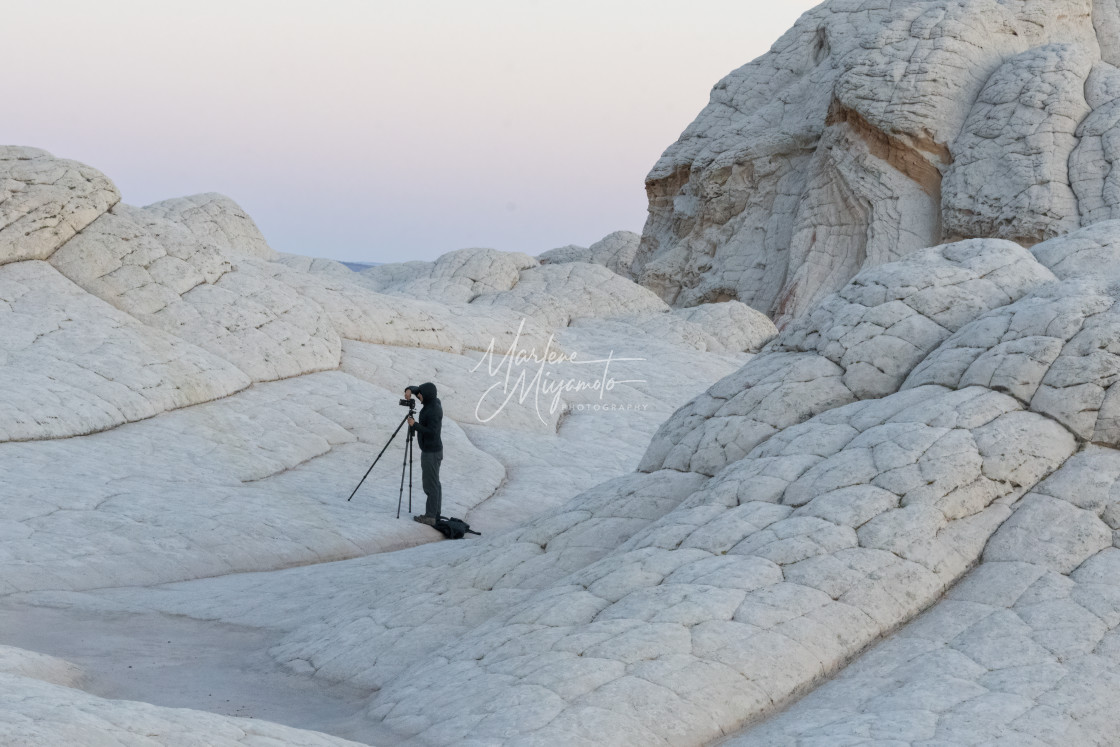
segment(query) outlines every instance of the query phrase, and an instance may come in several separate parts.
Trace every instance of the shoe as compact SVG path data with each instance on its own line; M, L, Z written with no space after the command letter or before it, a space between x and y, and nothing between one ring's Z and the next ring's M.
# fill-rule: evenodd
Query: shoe
M413 517L414 521L431 526L435 524L437 519L434 517L426 515L417 515Z

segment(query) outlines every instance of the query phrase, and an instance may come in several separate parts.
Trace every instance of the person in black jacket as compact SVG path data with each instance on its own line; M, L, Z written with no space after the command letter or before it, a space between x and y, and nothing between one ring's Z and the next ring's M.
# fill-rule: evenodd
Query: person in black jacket
M408 417L408 424L414 430L421 453L422 485L427 498L425 514L421 516L415 516L413 520L433 526L440 516L442 497L442 491L439 474L443 453L441 434L442 420L443 416L441 403L437 396L437 389L434 383L428 382L417 386L411 385L405 389L405 398L410 399L414 394L423 406L419 414L418 422L412 417Z

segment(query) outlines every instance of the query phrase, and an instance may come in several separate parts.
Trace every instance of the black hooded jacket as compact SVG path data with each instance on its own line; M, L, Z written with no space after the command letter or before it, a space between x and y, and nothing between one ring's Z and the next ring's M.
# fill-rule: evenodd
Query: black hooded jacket
M414 394L419 393L423 398L423 406L416 421L414 428L417 435L417 442L421 451L426 452L435 452L442 451L441 431L443 415L441 403L437 396L437 389L434 383L428 382L417 386L412 384L408 387Z

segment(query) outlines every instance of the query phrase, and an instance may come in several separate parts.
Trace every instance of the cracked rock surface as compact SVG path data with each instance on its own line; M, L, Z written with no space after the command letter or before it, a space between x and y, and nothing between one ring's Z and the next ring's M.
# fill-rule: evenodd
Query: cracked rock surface
M46 259L64 243L120 201L120 195L114 184L104 175L92 168L73 161L55 158L42 149L18 146L1 146L0 151L0 264L31 259Z
M428 545L329 564L115 591L24 595L54 604L158 611L281 631L271 656L294 672L374 690L364 716L416 744L701 744L728 734L740 744L932 743L1095 743L1107 739L1120 663L1107 646L1120 618L1110 612L1107 581L1117 519L1110 500L1120 467L1107 431L1107 392L1114 378L1106 331L1120 286L1103 273L1120 233L1102 223L1025 249L1007 240L971 240L940 246L864 271L778 335L736 371L678 410L652 441L640 469L601 482L570 483L579 494L470 543ZM567 333L613 335L619 320L597 327L569 326ZM374 381L392 358L358 356ZM486 449L500 428L465 426ZM456 389L468 380L451 367L441 369ZM529 435L532 413L516 415ZM1069 393L1042 398L1044 385ZM516 490L545 484L510 480Z
M206 193L185 197L175 198L148 205L143 209L156 216L171 221L184 227L200 240L217 246L222 250L235 256L254 257L268 260L277 259L277 254L271 248L250 216L228 197L215 193Z
M587 248L567 246L537 256L479 248L352 273L339 263L274 253L246 214L228 198L208 194L131 208L96 170L27 147L0 150L0 371L0 593L7 603L102 614L175 615L269 632L270 660L303 681L361 691L359 721L413 745L766 745L1113 744L1120 686L1120 489L1120 194L1114 174L1120 83L1120 7L1112 0L829 0L805 14L766 54L717 82L708 105L646 178L651 213L641 238L620 231ZM0 634L0 732L26 741L145 744L152 734L219 744L333 744L332 737L204 713L107 700L82 691L86 673L60 658L10 647ZM394 517L408 471L398 441L352 503L344 499L404 414L395 403L405 384L435 380L445 405L445 512L466 517L483 536L438 543L432 529Z
M249 378L232 363L167 332L146 325L80 289L43 261L27 261L0 265L0 370L3 382L0 392L0 442L61 438L89 434L171 410L228 396L249 386Z
M867 269L770 343L766 352L675 413L659 429L642 460L641 470L664 468L695 470L711 475L775 433L830 408L859 399L881 397L898 389L910 371L956 330L986 309L999 308L1055 277L1030 254L1015 243L996 240L975 240L924 250L894 263Z
M778 717L727 742L734 745L865 744L981 744L1022 745L1107 743L1112 728L1108 714L1116 711L1120 656L1115 642L1120 615L1115 539L1117 487L1120 463L1113 449L1088 447L1022 499L1022 505L992 537L979 565L937 604L841 674Z
M631 268L638 250L641 238L638 234L627 231L618 231L610 234L586 248L573 245L557 248L543 253L537 257L541 264L558 264L577 261L602 265L622 276L633 279Z
M803 315L864 268L895 260L913 251L961 238L1006 238L1032 244L1111 217L1120 201L1114 175L1119 13L1113 0L1026 0L1022 2L917 0L885 3L862 0L828 0L809 11L761 57L733 71L715 85L708 104L661 157L645 179L650 211L631 270L637 279L676 307L735 298L772 316L780 326Z
M0 202L9 223L0 245L0 329L0 596L91 599L112 588L141 588L193 579L234 577L298 566L325 567L345 558L396 561L396 550L434 542L435 530L407 520L423 506L419 465L402 462L403 437L398 437L350 503L346 499L405 414L396 404L405 384L436 380L446 405L443 509L493 536L552 512L583 491L632 471L657 424L696 393L740 366L775 332L768 319L742 305L677 312L623 275L589 261L542 267L529 255L483 250L455 251L430 264L363 275L331 262L274 253L244 211L221 195L201 195L137 207L122 204L110 182L94 170L35 149L12 147L0 161L9 185ZM197 738L208 744L341 744L328 736L211 714L105 699L80 691L92 681L66 660L6 646L0 650L0 742L146 744ZM597 540L571 538L577 560L586 540L608 548L617 530ZM656 489L679 501L680 486L671 479ZM619 516L650 514L640 501Z

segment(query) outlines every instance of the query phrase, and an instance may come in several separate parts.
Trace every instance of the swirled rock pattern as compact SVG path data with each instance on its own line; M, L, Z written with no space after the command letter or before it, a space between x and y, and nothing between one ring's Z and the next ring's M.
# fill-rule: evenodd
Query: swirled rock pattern
M1002 3L995 0L910 0L887 4L857 0L830 0L807 12L765 55L729 74L713 88L709 104L667 150L646 178L650 212L632 269L638 279L676 307L735 298L772 316L780 325L803 314L865 267L892 261L918 249L961 238L1006 238L1034 243L1108 217L1119 202L1113 183L1116 35L1120 17L1112 0Z
M806 14L768 53L717 83L708 106L648 175L649 216L644 232L533 256L476 248L350 274L334 263L276 255L236 204L212 194L129 208L98 172L33 149L5 149L0 214L0 365L14 384L0 398L0 492L0 595L64 610L153 611L270 630L273 660L294 674L369 692L354 722L375 723L405 743L437 745L706 744L729 736L734 744L1112 744L1118 702L1120 405L1120 199L1115 177L1120 8L1114 0L829 0ZM66 664L0 649L0 726L23 738L143 741L150 725L237 744L258 738L237 724L186 711L168 715L58 687L83 683ZM462 543L433 543L433 530L394 517L410 468L398 445L351 504L343 499L405 414L394 403L403 384L433 379L446 393L445 506L484 532ZM269 731L280 742L320 737Z
M183 224L164 219L146 209L120 206L99 218L54 254L52 264L78 285L151 326L173 333L235 364L255 381L268 381L337 367L341 341L326 312L312 299L270 276L267 266L255 265L253 259L239 259L228 248L199 238Z
M390 726L440 743L546 729L549 740L579 739L590 715L622 709L621 717L600 724L600 738L611 743L641 743L666 733L699 742L711 728L725 729L780 702L937 598L979 555L987 538L1008 512L1001 502L1056 467L1074 451L1074 438L1043 418L1020 414L1009 397L966 391L957 396L930 390L836 410L779 436L612 553L460 637L455 644L469 655L454 661L444 655L413 668L381 689L374 712ZM445 718L437 724L415 700L419 692L439 698ZM806 459L801 439L816 441L818 459ZM462 731L450 734L446 717L452 715ZM1046 443L1044 453L1028 444Z
M901 261L865 270L841 291L823 300L813 311L789 327L768 346L769 355L761 356L677 412L658 430L641 464L642 470L669 468L696 470L711 475L781 429L796 424L824 410L859 399L880 397L897 390L912 369L957 329L986 309L999 308L1055 277L1028 252L1010 241L967 241L918 252Z
M666 453L654 438L642 470L607 480L495 536L320 566L100 594L97 602L125 609L145 608L288 631L271 653L293 671L374 689L365 717L424 744L700 744L731 733L740 744L829 744L849 741L993 743L1106 742L1120 666L1109 643L1117 622L1107 578L1117 522L1111 502L1118 468L1105 404L1113 382L1108 320L1120 287L1110 276L1117 230L1106 222L1026 248L1004 240L970 240L924 250L863 272L786 329L743 366L669 419L680 437ZM731 415L709 405L717 396L754 428L719 437Z
M151 417L162 412L228 396L250 385L249 378L231 363L173 335L148 326L83 291L43 261L28 261L0 265L0 432L0 442L60 438L83 435Z
M121 204L110 182L92 169L33 149L7 148L7 192L0 201L8 221L0 247L0 374L0 596L71 593L242 574L372 555L395 558L393 551L434 541L434 530L406 519L423 505L419 466L404 457L403 409L395 406L404 384L437 380L446 402L443 512L468 517L489 536L557 509L578 493L632 469L657 425L691 396L743 364L775 332L769 320L741 304L675 313L649 291L601 264L582 262L544 267L528 255L482 250L458 251L414 269L387 267L377 279L325 260L275 255L242 209L218 194L176 199L141 208ZM98 686L65 661L8 647L0 649L0 742L137 744L194 738L209 744L336 744L322 735L200 713L105 700L70 688ZM608 551L615 533L595 539L594 522L569 540L577 560L591 541ZM667 506L684 497L675 480L663 481ZM619 516L651 517L639 500ZM709 334L706 319L725 327ZM346 501L368 468L361 490Z
M1080 437L1093 442L1120 446L1120 389L1113 388L1120 377L1120 350L1115 350L1120 321L1113 297L1102 286L1102 281L1066 281L983 316L960 329L933 355L928 358L908 377L906 387L935 383L953 387L983 386L1012 394L1036 411L1054 418Z
M1023 506L992 537L981 564L931 609L836 678L770 722L726 742L733 745L866 744L928 743L1029 745L1106 743L1111 730L1109 714L1117 708L1120 614L1117 574L1120 552L1114 545L1120 460L1113 449L1089 448L1068 461L1065 466L1023 499Z

